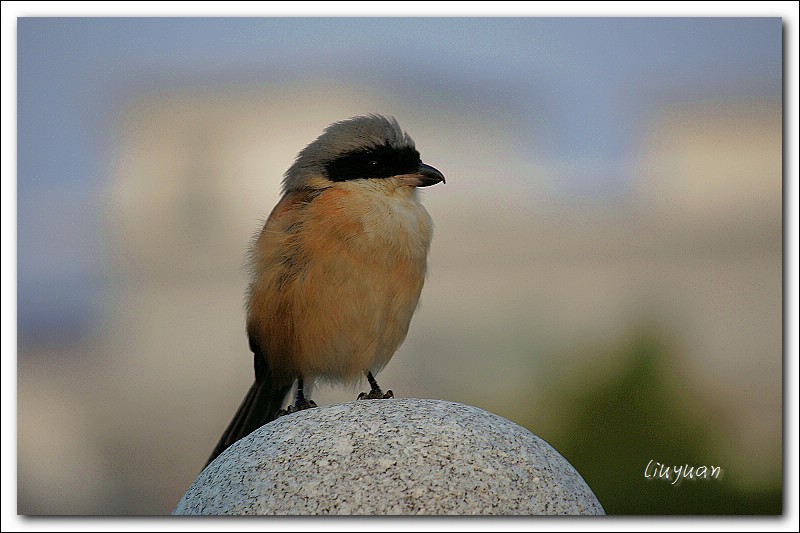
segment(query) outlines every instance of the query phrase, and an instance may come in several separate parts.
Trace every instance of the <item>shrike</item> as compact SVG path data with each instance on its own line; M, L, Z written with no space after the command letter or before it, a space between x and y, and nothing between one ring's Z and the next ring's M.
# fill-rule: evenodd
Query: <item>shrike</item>
M304 396L303 381L318 380L354 383L366 374L372 390L358 398L391 398L391 390L384 394L374 377L387 363L406 336L423 285L433 225L428 213L419 200L417 189L446 181L441 171L422 162L412 139L402 130L395 119L377 115L356 117L329 125L317 139L302 150L284 176L282 195L250 250L249 281L246 300L248 341L254 356L255 381L209 459L209 463L233 443L278 416L284 399L297 380L296 402L285 413L316 406Z

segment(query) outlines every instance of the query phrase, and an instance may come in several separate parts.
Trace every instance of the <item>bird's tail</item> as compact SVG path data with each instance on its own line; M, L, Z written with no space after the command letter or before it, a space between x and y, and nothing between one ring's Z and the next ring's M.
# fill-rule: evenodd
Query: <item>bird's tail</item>
M275 419L282 405L283 401L291 386L276 389L271 386L270 380L254 382L208 460L206 466L211 462L233 443L246 436L263 425Z

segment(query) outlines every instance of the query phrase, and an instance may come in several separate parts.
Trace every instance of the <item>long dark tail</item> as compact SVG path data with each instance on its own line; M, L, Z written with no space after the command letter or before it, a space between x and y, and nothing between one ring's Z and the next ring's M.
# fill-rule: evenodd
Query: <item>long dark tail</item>
M263 425L275 419L285 397L291 388L291 385L276 389L272 387L271 380L254 382L208 460L206 466L231 445L240 439L246 436Z

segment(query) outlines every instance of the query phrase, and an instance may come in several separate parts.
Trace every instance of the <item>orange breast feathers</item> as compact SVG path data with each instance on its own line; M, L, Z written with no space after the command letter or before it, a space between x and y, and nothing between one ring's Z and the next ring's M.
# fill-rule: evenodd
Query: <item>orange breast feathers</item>
M394 186L387 180L370 188L352 187L346 182L318 191L297 191L287 194L273 210L251 252L251 279L248 295L248 332L264 353L275 380L290 384L296 377L329 379L337 381L356 381L367 371L377 372L387 363L405 337L423 285L432 230L431 218L418 200L414 188Z

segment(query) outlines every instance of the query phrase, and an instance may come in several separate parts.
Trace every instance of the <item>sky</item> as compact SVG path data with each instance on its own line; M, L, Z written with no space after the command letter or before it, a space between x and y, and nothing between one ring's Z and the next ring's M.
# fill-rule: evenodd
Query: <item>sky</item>
M444 19L269 19L25 18L18 25L19 186L23 201L28 189L65 182L92 184L98 180L99 146L110 116L130 93L156 85L161 87L200 84L219 86L250 82L345 77L373 85L392 83L396 90L434 93L443 80L459 80L455 93L473 93L474 101L491 100L493 93L525 103L546 84L549 100L566 108L558 117L563 120L554 130L547 150L575 155L588 151L594 158L620 158L638 102L629 99L644 82L664 92L694 98L723 86L731 87L731 98L779 95L782 65L779 18L746 19ZM523 128L543 119L542 109L530 105L521 119ZM607 131L609 123L619 123L620 139L597 138L597 130ZM49 157L41 157L41 143L47 143Z

